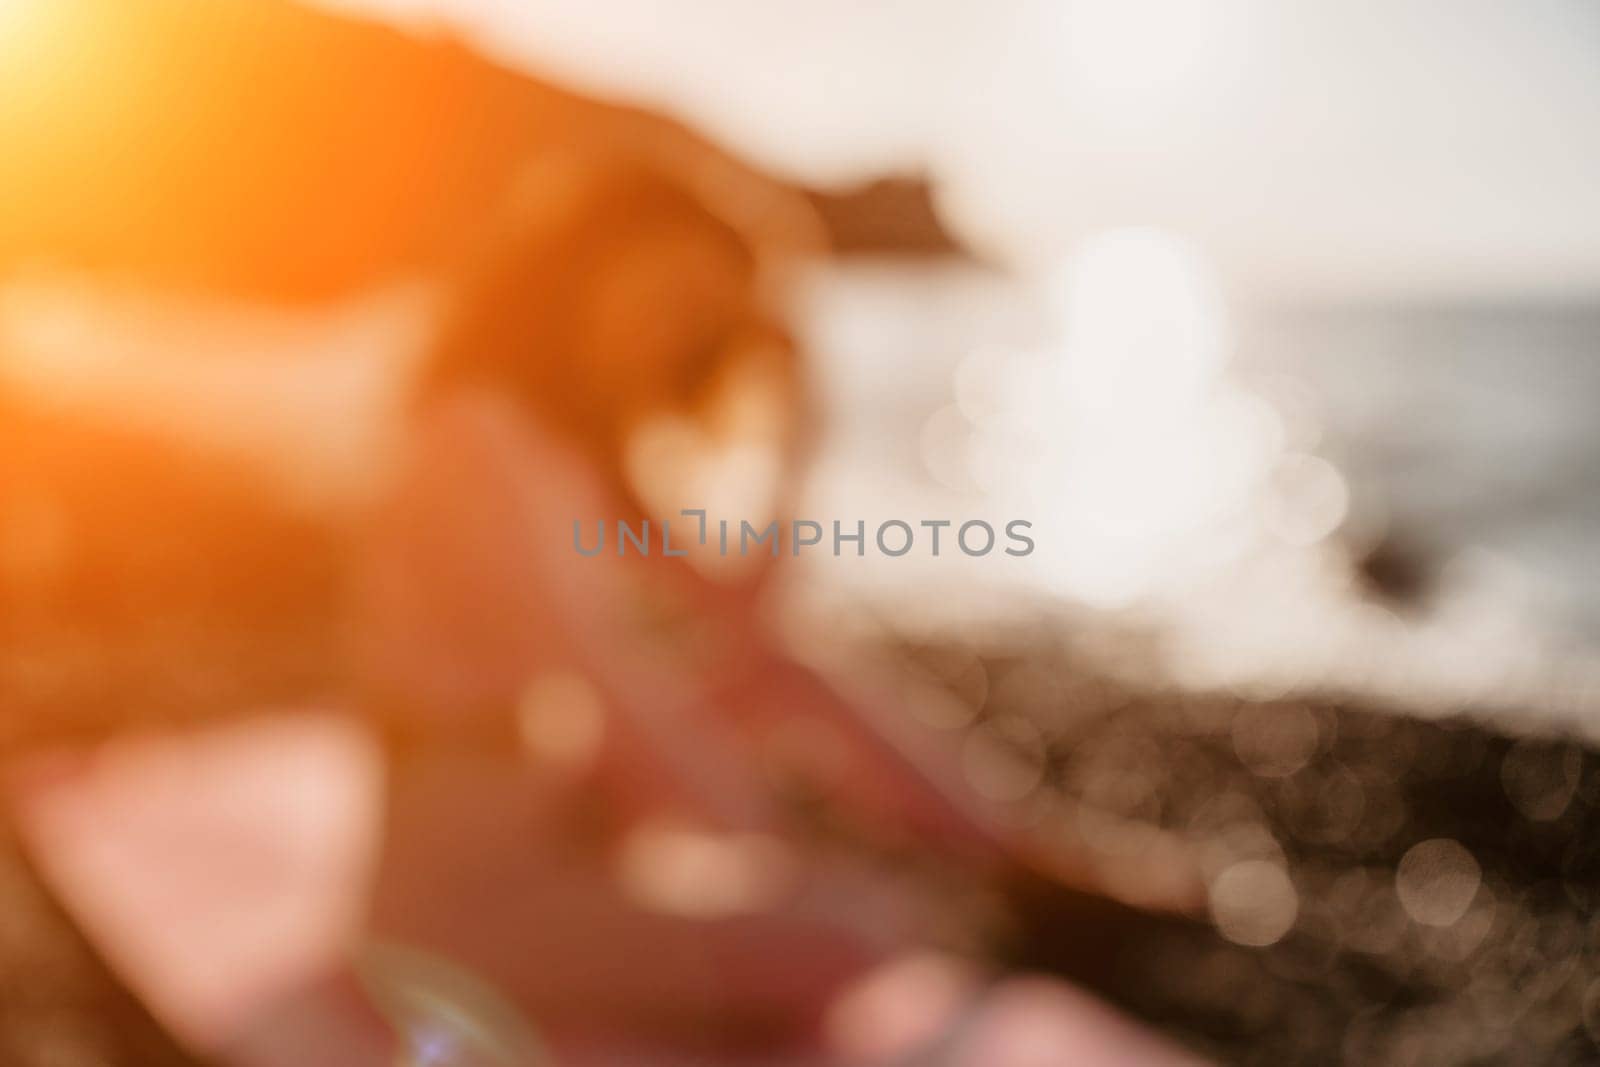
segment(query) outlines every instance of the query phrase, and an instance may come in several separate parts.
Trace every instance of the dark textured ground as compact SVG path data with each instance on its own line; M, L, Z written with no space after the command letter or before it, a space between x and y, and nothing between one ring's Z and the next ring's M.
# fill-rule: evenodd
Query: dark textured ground
M1042 727L1023 757L1044 756L1043 794L1114 828L1113 850L1137 841L1141 827L1162 827L1192 844L1208 873L1241 859L1266 858L1285 864L1298 897L1298 916L1288 936L1264 949L1233 944L1206 924L1153 923L1127 932L1100 973L1102 993L1228 1064L1562 1065L1600 1062L1600 757L1563 739L1513 741L1465 717L1435 723L1311 695L1264 703L1132 687L1097 672L1045 626L1012 637L1000 633L968 644L914 643L901 650L915 669L931 674L979 709L969 731L983 731L1016 715ZM1454 839L1481 865L1482 882L1463 919L1447 927L1426 927L1410 919L1395 893L1397 864L1412 845L1434 838ZM1082 939L1037 910L1017 952L1024 964L1082 973ZM1277 722L1280 751L1270 742Z

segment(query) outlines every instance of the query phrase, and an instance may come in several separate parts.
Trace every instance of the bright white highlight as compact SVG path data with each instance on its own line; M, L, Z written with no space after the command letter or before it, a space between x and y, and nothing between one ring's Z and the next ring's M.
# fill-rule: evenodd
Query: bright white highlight
M1070 260L1053 288L1060 333L1054 398L1059 415L1049 432L1053 461L1038 466L1048 480L1035 494L1052 507L1050 544L1059 546L1055 579L1064 593L1100 606L1124 606L1159 588L1172 588L1218 554L1206 543L1222 519L1244 506L1258 481L1273 438L1271 418L1225 387L1222 381L1226 336L1223 308L1211 270L1192 248L1172 234L1134 228L1096 235Z

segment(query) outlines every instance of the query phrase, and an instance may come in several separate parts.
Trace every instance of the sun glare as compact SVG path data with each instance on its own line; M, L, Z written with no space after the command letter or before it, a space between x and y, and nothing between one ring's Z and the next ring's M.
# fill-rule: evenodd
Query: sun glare
M0 48L10 48L38 6L38 0L0 0Z
M1091 236L1068 263L1053 294L1061 335L1058 354L1060 423L1055 427L1057 462L1052 493L1063 544L1059 576L1070 594L1104 606L1121 605L1182 578L1217 520L1241 501L1261 462L1262 438L1247 406L1235 402L1224 382L1227 331L1223 303L1212 268L1200 252L1175 235L1154 229L1119 229Z

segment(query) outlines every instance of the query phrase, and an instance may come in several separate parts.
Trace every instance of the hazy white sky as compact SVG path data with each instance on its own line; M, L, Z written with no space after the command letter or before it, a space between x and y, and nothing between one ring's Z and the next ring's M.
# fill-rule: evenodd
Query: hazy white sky
M1200 241L1235 280L1250 286L1368 294L1539 295L1600 291L1600 3L1587 0L679 0L322 0L422 26L449 25L507 60L585 88L664 106L780 171L822 182L846 182L893 170L930 173L951 223L969 239L1009 260L1053 259L1088 229L1131 223L1168 225Z

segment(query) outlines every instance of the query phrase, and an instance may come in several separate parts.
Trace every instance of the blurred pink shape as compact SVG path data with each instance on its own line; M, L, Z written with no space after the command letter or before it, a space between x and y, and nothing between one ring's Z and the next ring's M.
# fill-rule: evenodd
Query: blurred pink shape
M1085 992L1058 982L1035 977L1006 981L987 997L955 1040L945 1064L950 1067L1201 1067L1203 1060L1135 1024Z
M197 1049L215 1049L265 1006L339 965L360 922L377 843L382 768L373 745L350 721L327 716L284 715L178 736L161 736L113 742L86 756L42 761L22 768L17 806L22 832L35 861L121 977L180 1038Z

